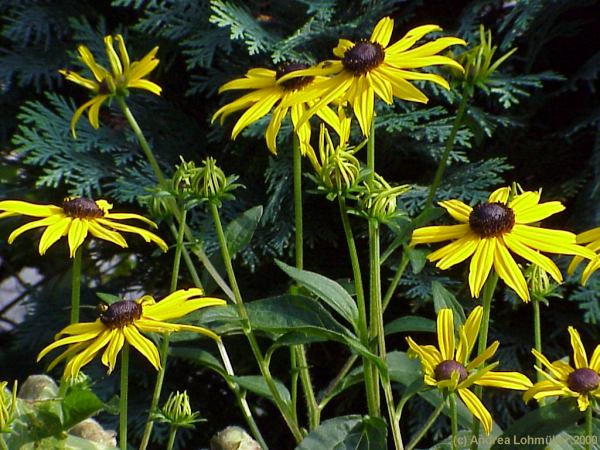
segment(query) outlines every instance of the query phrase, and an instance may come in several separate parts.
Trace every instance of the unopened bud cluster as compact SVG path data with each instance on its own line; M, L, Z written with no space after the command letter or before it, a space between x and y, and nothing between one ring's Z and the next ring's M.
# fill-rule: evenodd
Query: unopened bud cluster
M0 382L0 433L9 433L11 430L11 425L15 418L15 415L17 403L16 399L17 383L15 380L13 387L12 392L7 389L8 382L2 381L4 382Z

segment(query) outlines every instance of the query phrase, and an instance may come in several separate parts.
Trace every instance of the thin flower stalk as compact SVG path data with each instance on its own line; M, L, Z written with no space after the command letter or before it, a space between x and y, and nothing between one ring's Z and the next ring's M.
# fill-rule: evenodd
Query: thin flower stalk
M81 278L82 252L81 248L76 250L73 260L72 267L71 294L71 302L70 323L73 324L79 322L80 304Z
M209 207L216 230L222 257L234 295L236 305L242 326L242 330L247 338L262 375L263 376L275 403L283 417L287 425L297 442L302 441L303 435L291 409L289 404L282 398L275 384L267 364L252 330L248 314L243 301L234 272L225 236L217 207L214 203L210 202Z
M413 450L416 446L426 434L433 425L443 410L445 406L445 401L441 401L435 409L430 415L421 428L414 436L410 442L406 445L406 450Z
M128 428L128 391L129 357L129 345L125 344L122 349L121 356L120 396L119 421L119 440L121 450L128 448L127 442Z

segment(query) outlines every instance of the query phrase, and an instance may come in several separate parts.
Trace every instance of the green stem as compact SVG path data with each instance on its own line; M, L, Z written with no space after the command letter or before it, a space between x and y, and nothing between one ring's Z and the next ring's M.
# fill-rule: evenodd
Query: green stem
M295 260L297 269L303 270L303 225L302 190L302 158L299 140L296 134L294 134L293 143L293 175L294 197L295 240ZM296 357L291 359L296 361L298 365L292 368L292 372L298 370L301 383L305 396L309 421L309 429L314 429L320 423L320 415L310 375L305 346L303 345L292 346L291 351L294 352ZM293 409L295 412L295 407L293 402Z
M534 345L537 352L542 353L541 329L540 304L539 299L534 295L532 298L533 313L534 329ZM537 373L537 381L542 381L543 379L540 373Z
M234 295L236 305L243 331L247 338L260 370L270 391L274 401L289 428L297 442L302 441L303 435L294 416L285 400L281 396L276 386L272 376L263 356L255 336L253 334L248 314L244 304L234 272L224 232L216 205L210 202L210 209L215 226L223 260Z
M400 263L397 268L393 278L390 284L387 289L383 299L383 304L382 306L384 313L387 308L395 291L400 280L409 262L408 252L404 252Z
M445 403L443 400L438 406L431 414L426 421L419 431L407 445L405 450L413 450L420 441L435 422L437 418L443 410Z
M586 411L586 433L585 446L586 450L592 450L592 440L596 437L592 434L593 432L593 421L592 423L593 415L593 409L590 403Z
M338 195L338 201L341 219L346 239L353 272L353 276L356 294L358 311L358 335L362 344L369 348L369 340L366 305L363 283L358 254L352 230L350 223L344 198ZM375 393L377 384L374 380L373 373L373 365L367 358L363 358L364 378L367 402L369 415L378 415L377 395Z
M169 430L169 435L166 450L172 450L174 445L177 429L176 427L170 425Z
M302 161L299 141L298 137L294 133L293 144L293 175L294 197L294 209L295 231L295 252L296 268L301 270L303 267L303 220L302 197Z
M9 450L3 436L0 435L0 449L3 450Z
M482 318L479 335L477 353L478 355L484 352L487 347L487 343L489 330L491 303L498 280L498 276L496 272L492 271L489 276L484 285L482 302L483 310ZM474 416L471 429L472 433L472 443L470 447L471 450L478 450L479 426L480 428L479 422ZM481 398L483 390L481 386L475 386L475 394L480 398Z
M458 422L456 400L454 392L450 392L448 396L451 424L452 444L452 450L457 450L458 436Z
M120 399L119 438L120 450L127 450L127 427L128 405L128 389L129 355L129 344L125 343L121 351L121 369L120 392Z
M377 316L378 310L378 306L381 306L380 289L380 283L379 250L373 241L374 238L379 236L376 222L369 220L368 225L369 249L369 308L370 312L369 331L369 341L378 343L379 318ZM369 189L373 188L375 168L375 120L373 119L371 125L371 129L368 137L367 148L367 166L369 173L366 180ZM380 416L380 404L379 377L375 366L369 363L365 368L365 372L370 369L371 375L367 375L373 378L372 394L372 409L369 414L376 417ZM373 350L377 351L370 346Z
M125 117L133 130L144 153L159 183L162 188L167 188L167 184L166 179L154 155L150 146L136 120L126 103L123 97L116 96L118 103ZM233 300L233 294L214 266L201 248L198 247L193 250L195 254L217 284L230 299ZM167 205L177 221L181 222L182 213L177 205L174 201L168 201ZM196 241L191 231L186 225L185 231L185 235L190 242ZM184 246L183 250L185 263L190 267L191 260L186 256L187 250ZM196 285L201 288L200 280L198 278Z
M182 256L186 266L189 272L195 287L202 288L202 284L199 275L187 249L186 250L185 245L182 249ZM174 236L178 236L178 229L171 220L169 224L171 232Z
M458 131L461 125L468 101L470 97L469 91L465 88L453 123L451 131L445 143L444 151L440 160L430 188L425 207L425 209L429 209L432 205L435 194L441 182L447 163L450 153L454 146L454 142Z
M76 251L73 260L72 272L71 295L71 303L70 324L79 323L80 301L81 277L82 254L82 250L80 246Z
M161 346L159 350L161 365L157 374L153 395L144 431L139 449L144 450L147 448L153 428L153 424L152 415L157 408L161 393L167 364L168 352L170 337L169 333L163 333L162 336ZM187 211L183 210L181 220L177 234L177 238L170 285L170 292L174 292L177 288L177 283L179 275L182 254L184 235L184 231L186 223Z
M263 450L268 450L268 447L254 419L251 411L244 394L242 393L238 384L232 381L235 375L231 362L223 342L219 338L217 344L222 361L226 371L230 378L225 380L236 396L238 403L248 425L254 437L258 442Z
M357 355L351 355L342 367L339 372L336 376L330 383L324 391L322 395L321 401L319 403L319 409L322 411L328 403L333 397L331 394L336 388L339 383L343 380L352 367L356 361L358 357Z

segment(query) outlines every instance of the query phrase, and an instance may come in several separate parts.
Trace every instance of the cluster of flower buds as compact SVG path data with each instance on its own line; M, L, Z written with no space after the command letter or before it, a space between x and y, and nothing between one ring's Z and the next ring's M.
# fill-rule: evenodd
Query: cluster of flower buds
M374 173L374 178L372 183L365 183L359 194L359 202L357 212L369 219L373 219L381 223L385 223L405 214L397 208L397 198L409 190L411 186L405 185L401 185L393 187L380 175Z
M171 427L180 428L194 428L195 424L200 421L198 412L192 412L187 391L180 392L178 391L175 393L171 393L165 404L155 415L155 419L163 423L168 423Z
M15 414L17 405L16 397L17 389L17 381L15 380L12 391L11 393L7 388L8 383L5 381L0 382L0 433L7 433L11 431L11 426L15 418Z

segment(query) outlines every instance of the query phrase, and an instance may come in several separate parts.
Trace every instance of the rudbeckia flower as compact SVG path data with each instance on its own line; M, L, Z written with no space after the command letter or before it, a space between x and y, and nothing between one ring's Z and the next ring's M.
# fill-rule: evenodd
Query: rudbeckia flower
M192 288L174 292L157 303L149 294L134 301L128 300L118 301L105 308L96 321L69 325L57 334L56 341L43 349L38 356L38 361L55 348L69 346L66 350L50 363L48 370L64 359L68 359L64 372L65 377L72 378L78 374L82 367L90 363L99 352L105 348L100 361L108 368L109 373L113 371L118 354L126 342L135 348L158 370L160 366L160 359L158 351L154 343L140 333L165 333L181 331L196 332L216 340L220 339L215 333L203 327L165 322L167 320L177 319L201 308L224 305L225 301L217 298L203 297L202 289Z
M384 17L377 24L368 40L361 40L356 43L346 39L340 39L333 52L340 60L329 60L321 63L316 67L298 71L282 76L278 83L287 83L296 77L317 76L332 77L326 81L307 88L306 100L319 99L300 120L299 127L324 106L334 101L349 102L353 109L364 135L368 135L374 113L374 105L375 95L391 105L394 97L413 102L428 103L428 97L412 84L412 80L431 81L449 90L449 83L437 74L417 72L412 69L436 65L447 65L462 71L462 66L452 58L437 54L452 45L465 45L465 41L455 37L443 37L415 48L411 48L419 40L429 33L442 29L436 25L425 25L412 29L401 39L390 45L394 22L390 17ZM296 101L293 97L289 101Z
M597 227L577 235L576 239L578 244L581 244L595 253L600 249L600 227ZM581 279L581 283L585 285L593 273L600 268L600 257L597 256L590 260L582 273ZM570 275L576 270L577 266L581 263L583 258L579 256L575 256L568 267L567 271Z
M416 229L413 233L410 245L439 242L449 240L453 242L429 254L426 259L437 262L436 267L445 270L471 257L469 276L470 291L473 297L478 297L483 286L493 266L500 278L517 293L522 300L529 301L530 296L524 275L511 254L512 252L537 265L547 272L558 282L562 282L562 274L554 262L540 252L574 255L590 258L595 256L592 251L576 244L576 235L570 232L528 225L542 220L565 209L559 201L540 203L540 192L524 191L509 201L510 187L495 190L489 197L488 202L471 207L458 200L443 201L439 203L460 224L447 226L432 226Z
M119 222L123 220L133 219L139 220L154 228L158 227L155 223L141 215L130 213L110 213L113 205L104 200L95 201L87 198L68 198L63 201L62 206L32 204L24 201L8 200L0 201L0 218L22 215L41 218L21 226L13 231L8 238L9 245L19 236L26 231L36 228L45 227L39 243L39 251L41 256L56 242L63 236L68 236L68 243L70 250L70 258L74 257L76 250L82 245L89 233L93 236L116 244L124 248L128 245L120 232L126 232L140 235L147 242L155 242L164 252L168 248L166 243L159 237L153 233L139 227Z
M498 341L493 342L486 350L469 362L470 356L478 337L483 311L482 306L477 306L468 317L464 324L460 326L458 331L459 339L456 343L452 310L447 308L439 310L437 318L437 336L439 349L431 345L417 345L410 336L406 338L410 348L409 356L416 356L420 360L423 370L425 384L445 391L456 392L469 410L482 424L486 434L490 433L492 426L492 416L478 397L468 389L473 385L503 388L518 390L526 390L532 386L531 381L524 375L517 372L495 372L491 371L499 364L497 362L478 368L494 355L499 345Z
M590 405L590 397L600 398L600 344L596 347L589 362L578 331L570 325L568 329L573 353L573 366L562 360L550 362L544 355L532 348L532 352L542 367L535 367L545 380L535 383L524 395L525 403L532 399L539 400L546 397L555 396L576 398L580 411L585 411Z
M299 63L284 63L275 70L260 68L250 69L243 78L233 80L220 87L219 93L232 90L252 90L239 98L221 107L212 117L212 122L220 117L222 123L228 115L241 110L246 110L237 121L232 131L232 139L235 139L246 127L273 111L265 136L268 149L276 155L276 139L283 120L289 112L298 139L303 156L310 147L311 128L309 123L305 122L299 126L299 120L311 105L305 97L304 92L310 86L325 79L321 77L308 76L295 78L279 84L278 80L288 73L293 73L309 66ZM339 129L338 119L335 113L326 105L322 105L313 111L324 121L334 128ZM286 101L294 94L294 102L290 103Z
M161 87L154 83L144 78L155 69L159 62L155 57L159 47L155 47L139 61L131 62L122 36L119 34L113 39L117 42L119 54L115 50L112 36L105 36L104 41L107 55L110 66L110 71L96 62L90 50L84 45L78 46L79 58L91 71L95 79L90 79L69 70L58 71L69 80L78 84L92 91L94 97L76 110L71 121L71 132L76 138L76 125L82 114L88 109L88 117L91 125L95 128L99 128L99 110L104 101L111 97L118 95L125 96L128 92L128 88L137 88L149 91L157 95L161 94Z

